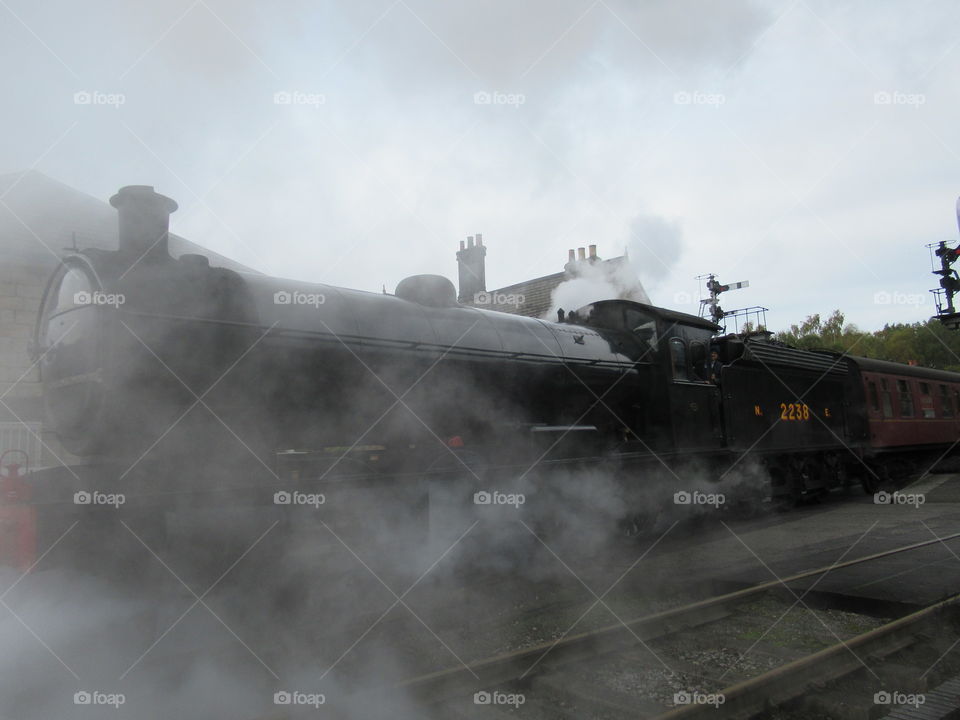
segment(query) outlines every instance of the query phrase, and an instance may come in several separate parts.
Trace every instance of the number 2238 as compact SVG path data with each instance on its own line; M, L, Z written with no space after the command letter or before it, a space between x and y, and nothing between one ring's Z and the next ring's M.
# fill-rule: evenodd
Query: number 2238
M780 403L781 415L781 420L792 421L806 421L810 419L810 410L809 406L803 403Z

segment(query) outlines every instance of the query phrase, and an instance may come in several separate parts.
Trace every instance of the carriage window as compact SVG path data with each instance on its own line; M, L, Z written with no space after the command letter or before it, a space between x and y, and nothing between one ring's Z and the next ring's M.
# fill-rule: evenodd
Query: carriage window
M897 380L897 386L900 402L900 415L903 417L914 417L914 409L912 393L908 382L903 380Z
M946 386L941 384L939 387L941 398L942 417L949 418L954 416L954 410L951 397Z
M924 418L935 418L936 416L933 404L933 398L931 397L929 384L924 382L919 383L919 388L921 396L921 411Z
M868 387L869 391L868 393L871 406L871 410L875 413L880 413L880 407L876 384L874 381L868 381Z
M889 390L887 380L882 378L881 381L881 391L883 415L885 418L889 418L893 417L891 394Z
M670 340L670 351L673 369L673 375L675 380L689 380L686 359L686 348L683 340L679 338L674 338Z

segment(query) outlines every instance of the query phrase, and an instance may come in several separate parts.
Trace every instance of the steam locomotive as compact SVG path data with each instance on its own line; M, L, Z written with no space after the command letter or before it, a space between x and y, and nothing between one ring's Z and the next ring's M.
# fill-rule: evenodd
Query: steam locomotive
M406 475L460 467L498 467L515 474L552 463L603 462L616 466L626 482L642 482L643 467L667 467L674 476L692 461L719 477L749 458L763 466L775 493L797 498L857 481L871 492L895 464L938 456L960 440L960 374L783 346L763 333L717 337L718 325L695 316L625 300L601 300L553 322L459 305L450 280L424 274L404 279L391 296L215 268L200 255L170 256L167 245L169 217L177 203L145 186L127 186L110 199L119 214L119 250L84 250L68 255L48 282L36 328L34 351L41 370L47 421L68 451L113 476L117 486L169 487L185 476L260 478L269 484L285 478L337 478L344 473ZM708 381L704 372L710 349L717 349L723 366L718 384Z

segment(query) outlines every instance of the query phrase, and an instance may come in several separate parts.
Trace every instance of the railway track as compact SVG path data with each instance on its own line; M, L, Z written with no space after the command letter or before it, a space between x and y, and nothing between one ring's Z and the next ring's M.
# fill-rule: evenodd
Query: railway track
M579 691L577 679L582 670L612 657L625 656L628 662L638 661L637 650L652 644L669 646L673 639L723 621L746 604L782 589L793 595L790 584L960 538L959 532L941 538L907 545L799 573L670 609L491 657L407 679L376 692L388 707L392 697L402 696L424 710L423 717L498 717L511 708L492 708L474 705L474 696L487 697L498 691L502 697L550 694L568 695L579 711L571 716L596 718L646 717L670 720L693 718L748 718L794 702L810 691L864 670L863 657L878 661L909 649L920 638L935 635L960 606L959 595L853 635L827 647L788 660L771 669L728 684L703 689L701 700L669 707L669 703L639 702L635 705ZM324 717L357 717L351 710L358 694L324 707ZM294 720L311 714L294 710L277 712L257 720ZM544 714L513 707L512 717L549 717ZM949 717L931 713L930 718ZM369 701L369 690L362 695Z

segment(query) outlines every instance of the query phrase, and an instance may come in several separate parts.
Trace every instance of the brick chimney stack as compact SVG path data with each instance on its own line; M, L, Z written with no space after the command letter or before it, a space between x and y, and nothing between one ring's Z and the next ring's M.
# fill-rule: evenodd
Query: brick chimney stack
M459 273L459 289L458 302L463 303L471 303L477 293L485 291L485 261L486 249L482 242L482 235L477 233L476 237L468 236L465 248L464 242L460 240L460 249L456 255Z

